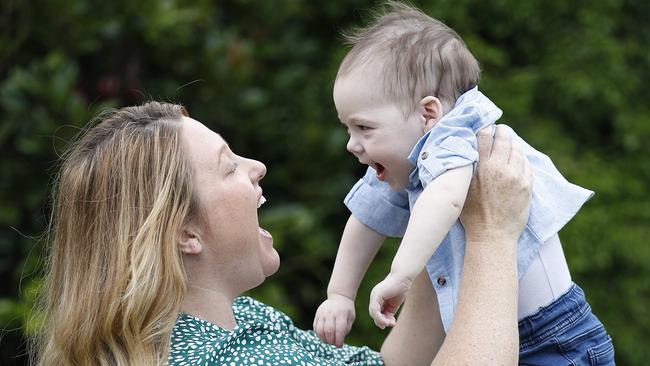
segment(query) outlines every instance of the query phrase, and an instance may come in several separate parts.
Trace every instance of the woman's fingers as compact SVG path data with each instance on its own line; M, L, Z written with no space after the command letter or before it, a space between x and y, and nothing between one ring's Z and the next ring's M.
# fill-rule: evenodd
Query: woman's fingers
M527 158L523 158L523 165L524 175L525 181L528 187L530 187L532 194L533 175L531 167L529 162Z
M477 148L479 155L479 160L485 159L489 159L491 153L492 145L493 140L494 126L489 126L484 128L478 132L477 137Z
M509 132L506 127L501 125L497 125L492 146L490 158L504 163L509 160L510 150L510 136Z
M514 171L518 173L523 173L524 165L524 160L526 159L523 154L523 151L520 144L516 142L512 142L511 144L508 162L514 170Z

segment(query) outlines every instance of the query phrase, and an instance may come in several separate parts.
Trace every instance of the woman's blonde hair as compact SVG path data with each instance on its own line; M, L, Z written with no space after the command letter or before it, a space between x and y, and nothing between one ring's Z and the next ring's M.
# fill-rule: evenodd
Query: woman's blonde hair
M46 261L45 281L38 313L45 317L43 326L33 345L36 364L44 365L149 365L166 363L171 332L181 308L186 291L186 277L180 252L176 243L183 224L195 214L191 166L181 138L180 129L185 110L181 105L150 102L140 106L123 108L103 116L100 123L84 132L66 152L62 166L55 180L52 198L52 215L49 230L49 249Z

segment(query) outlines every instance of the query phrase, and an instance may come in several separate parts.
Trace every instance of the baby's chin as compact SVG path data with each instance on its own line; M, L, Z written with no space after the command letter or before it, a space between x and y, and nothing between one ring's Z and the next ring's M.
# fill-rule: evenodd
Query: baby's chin
M395 175L390 176L390 181L388 182L392 190L399 192L403 191L409 185L410 181L410 175L412 171L412 170L407 173L396 177Z
M405 189L407 184L406 183L396 182L393 180L387 180L386 183L388 183L391 189L396 192L400 192L404 190Z

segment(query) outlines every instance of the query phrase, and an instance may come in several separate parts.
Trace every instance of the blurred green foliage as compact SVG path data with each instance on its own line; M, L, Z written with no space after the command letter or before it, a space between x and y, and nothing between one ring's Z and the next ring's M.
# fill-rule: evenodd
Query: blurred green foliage
M237 153L266 162L269 172L263 183L269 203L262 208L261 221L273 234L283 262L280 271L251 294L287 312L301 327L310 328L316 307L323 300L341 231L348 214L341 200L363 170L345 150L346 132L338 122L331 96L334 75L345 52L339 33L351 26L364 24L365 14L377 4L369 0L327 1L285 0L263 1L158 0L154 1L6 0L0 2L0 270L3 285L0 291L0 364L24 363L24 338L29 310L38 287L48 211L49 182L68 139L102 110L155 99L186 104L191 115L222 134ZM483 70L481 88L505 111L502 121L511 125L531 144L549 155L569 180L598 192L561 234L574 280L583 286L593 308L613 336L619 365L643 365L650 357L647 342L650 337L650 163L650 89L650 2L634 0L572 1L568 0L434 0L415 3L456 30L481 62ZM385 333L374 327L366 311L370 287L385 275L398 242L388 241L371 268L358 295L356 323L348 341L378 348Z

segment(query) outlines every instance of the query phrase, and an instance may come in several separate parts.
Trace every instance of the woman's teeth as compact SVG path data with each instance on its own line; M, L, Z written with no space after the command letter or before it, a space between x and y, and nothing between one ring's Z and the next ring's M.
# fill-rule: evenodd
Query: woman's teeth
M265 197L263 195L261 196L260 197L258 201L257 208L259 209L266 201Z

